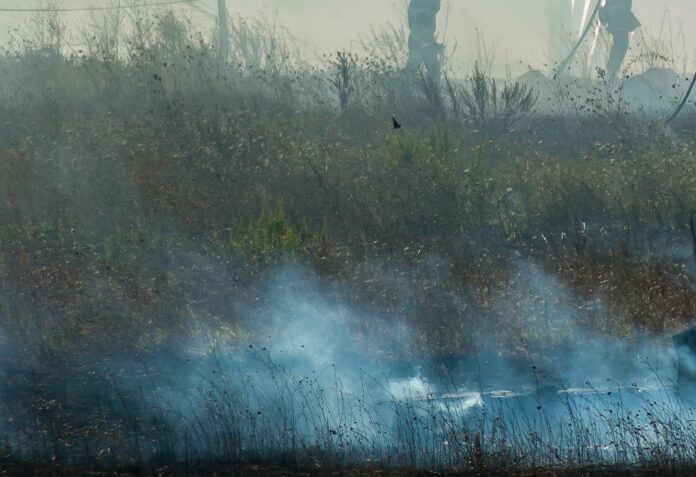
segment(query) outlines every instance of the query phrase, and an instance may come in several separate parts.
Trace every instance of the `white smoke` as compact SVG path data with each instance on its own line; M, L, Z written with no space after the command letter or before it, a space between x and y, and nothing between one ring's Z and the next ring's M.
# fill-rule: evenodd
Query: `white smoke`
M592 0L585 0L585 2L583 10L582 18L578 35L579 38L581 36L586 24L588 17Z

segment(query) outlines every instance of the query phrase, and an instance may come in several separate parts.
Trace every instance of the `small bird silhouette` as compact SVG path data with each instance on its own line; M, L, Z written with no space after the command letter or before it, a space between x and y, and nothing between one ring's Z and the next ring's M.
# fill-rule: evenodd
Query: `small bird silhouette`
M392 129L399 129L403 126L397 120L394 116L392 116L393 126L392 124Z

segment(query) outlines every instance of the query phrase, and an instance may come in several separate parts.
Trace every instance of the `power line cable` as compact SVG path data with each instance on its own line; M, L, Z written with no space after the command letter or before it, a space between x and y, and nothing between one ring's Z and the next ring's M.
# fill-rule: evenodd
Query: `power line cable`
M75 12L84 12L97 11L114 10L132 8L145 8L161 6L166 6L180 4L190 4L203 1L201 0L171 0L167 1L163 1L138 5L119 5L99 7L65 8L36 8L32 9L28 8L8 8L0 7L0 12L23 13L52 13Z
M217 20L217 13L209 7L208 8L205 4L201 5L198 5L192 4L191 7L200 13L213 20Z

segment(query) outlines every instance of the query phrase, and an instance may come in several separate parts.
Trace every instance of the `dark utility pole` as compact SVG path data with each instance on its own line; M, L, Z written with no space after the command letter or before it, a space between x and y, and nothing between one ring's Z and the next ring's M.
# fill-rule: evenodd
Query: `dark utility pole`
M226 62L229 56L229 36L228 21L226 5L226 0L218 0L218 12L219 34L219 52L220 60L223 64Z

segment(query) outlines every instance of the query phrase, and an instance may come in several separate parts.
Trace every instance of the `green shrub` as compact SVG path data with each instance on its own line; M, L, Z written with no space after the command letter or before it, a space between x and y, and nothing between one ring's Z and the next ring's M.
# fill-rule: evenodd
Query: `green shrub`
M245 262L263 264L271 261L293 257L306 257L317 253L322 245L328 240L328 229L325 224L320 231L314 232L310 231L306 223L298 227L291 223L282 209L277 209L269 212L263 211L259 218L245 226L228 229L226 244L220 244L227 252L238 255Z

